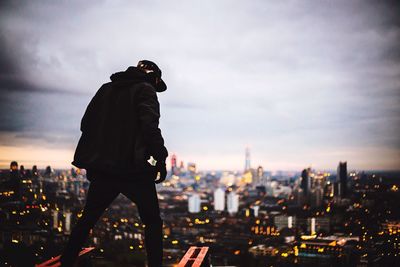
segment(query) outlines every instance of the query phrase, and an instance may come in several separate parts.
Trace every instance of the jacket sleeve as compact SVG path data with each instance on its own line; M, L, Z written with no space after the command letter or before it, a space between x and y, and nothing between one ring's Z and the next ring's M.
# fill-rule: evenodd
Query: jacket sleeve
M168 151L164 145L164 139L163 139L159 125L160 112L158 99L155 91L153 87L149 86L143 86L140 92L137 93L139 94L138 101L138 115L140 123L144 141L149 149L149 153L158 161L165 161L168 155Z

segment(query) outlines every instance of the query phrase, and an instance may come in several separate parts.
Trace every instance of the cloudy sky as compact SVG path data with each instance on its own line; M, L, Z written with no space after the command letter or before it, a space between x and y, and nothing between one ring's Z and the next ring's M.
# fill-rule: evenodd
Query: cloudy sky
M159 95L162 113L161 126L167 148L185 162L197 162L199 169L243 169L245 146L251 147L251 166L261 165L268 170L299 170L310 165L318 169L335 169L339 161L347 160L349 169L400 169L400 3L396 1L159 1L2 1L0 11L0 167L6 167L12 159L30 168L33 163L43 167L49 164L56 167L70 167L74 150L80 136L79 125L86 106L101 84L108 81L111 74L136 64L141 58L156 61L162 69L169 90Z

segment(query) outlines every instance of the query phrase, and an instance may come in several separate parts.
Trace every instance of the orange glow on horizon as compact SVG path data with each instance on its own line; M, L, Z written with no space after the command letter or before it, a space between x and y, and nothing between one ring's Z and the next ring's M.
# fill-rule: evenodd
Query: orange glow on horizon
M55 168L69 168L73 166L69 163L73 161L73 150L65 149L53 148L55 149L36 146L17 147L13 146L0 146L0 168L5 169L9 169L11 161L17 161L19 166L23 165L27 168L31 168L33 165L37 165L39 168L43 168L49 165Z

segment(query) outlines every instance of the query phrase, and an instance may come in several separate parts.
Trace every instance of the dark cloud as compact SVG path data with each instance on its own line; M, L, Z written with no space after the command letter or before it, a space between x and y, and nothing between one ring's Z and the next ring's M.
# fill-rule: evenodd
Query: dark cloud
M400 139L396 133L400 131L400 49L400 5L398 1L246 1L205 1L201 3L172 1L110 3L106 1L96 2L52 1L3 1L0 12L0 132L13 133L12 140L29 140L63 146L77 141L79 122L87 103L96 90L111 74L148 57L157 61L162 68L169 90L160 96L163 132L171 149L187 155L202 157L208 151L215 151L215 156L233 151L233 146L241 147L250 143L265 155L275 155L282 158L291 154L300 165L309 151L324 151L330 164L338 159L339 155L351 155L350 160L363 167L373 161L368 155L375 154L374 161L391 157L390 166L400 166ZM242 160L242 151L238 148L237 162ZM347 146L355 152L343 152Z

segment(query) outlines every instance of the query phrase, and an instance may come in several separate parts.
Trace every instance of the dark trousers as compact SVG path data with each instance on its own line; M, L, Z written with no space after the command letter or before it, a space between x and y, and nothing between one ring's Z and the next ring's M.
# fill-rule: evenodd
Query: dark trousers
M61 257L61 263L63 267L72 266L76 260L78 254L88 237L90 231L94 226L105 210L117 196L121 193L135 203L138 209L140 217L145 226L145 246L147 254L148 266L154 267L158 267L162 266L163 247L162 246L162 226L163 222L160 215L158 200L154 180L150 173L140 181L131 182L119 181L115 181L111 175L105 179L96 179L96 173L91 178L92 181L89 188L85 205L82 216L74 227L67 244Z

